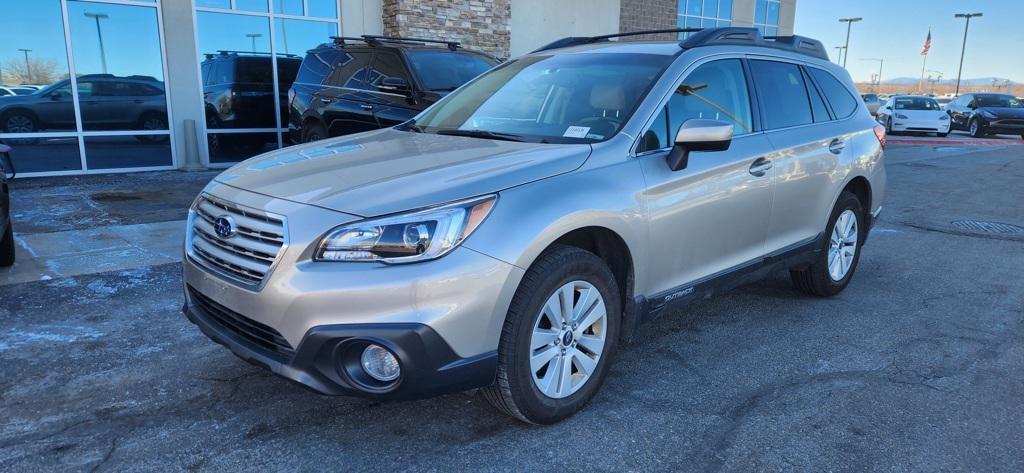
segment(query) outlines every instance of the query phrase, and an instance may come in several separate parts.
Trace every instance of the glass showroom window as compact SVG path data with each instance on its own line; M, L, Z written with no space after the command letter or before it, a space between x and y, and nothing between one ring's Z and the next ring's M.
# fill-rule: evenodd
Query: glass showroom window
M211 164L235 162L284 145L288 110L287 93L297 73L305 52L337 35L340 28L337 0L196 0L196 21L208 150Z
M707 28L731 26L733 0L679 0L677 24L679 28ZM683 39L690 34L682 32L679 37Z
M0 15L0 83L8 85L31 85L39 89L30 95L0 98L0 141L14 147L12 155L19 174L55 174L144 169L164 169L173 167L174 161L170 143L158 7L155 2L123 0L42 0L30 2L0 0L0 10L18 14Z
M780 8L780 0L756 0L755 5L755 11L753 21L754 27L759 28L764 36L774 36L778 35L779 16Z

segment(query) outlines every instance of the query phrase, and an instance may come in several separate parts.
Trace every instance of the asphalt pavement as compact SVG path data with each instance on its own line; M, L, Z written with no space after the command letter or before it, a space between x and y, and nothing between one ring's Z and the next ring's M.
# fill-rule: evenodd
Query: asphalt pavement
M81 243L99 235L137 231L159 241L161 225L180 221L191 198L213 174L163 173L16 180L15 213L21 262L0 274L0 471L271 471L275 470L416 471L1024 471L1024 241L1024 215L1024 146L947 144L891 145L888 149L888 191L880 221L867 242L857 273L845 293L830 299L808 298L793 291L785 273L659 318L644 328L637 341L621 350L605 385L586 410L554 427L527 426L497 413L477 393L461 393L423 401L382 402L314 394L242 361L209 340L181 315L180 263L144 253L108 272L101 264L114 249ZM78 242L76 272L34 265L30 252L46 247L59 259L61 241Z

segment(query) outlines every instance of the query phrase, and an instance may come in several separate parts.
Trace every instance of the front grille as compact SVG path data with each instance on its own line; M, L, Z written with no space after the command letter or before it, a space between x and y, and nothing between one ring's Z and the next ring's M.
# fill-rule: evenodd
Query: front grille
M189 255L200 264L244 286L258 287L269 273L286 242L286 227L283 217L272 216L266 213L232 204L203 195L195 205L189 230ZM215 231L215 221L222 216L230 217L236 222L237 234L222 239Z
M194 306L200 311L199 316L233 333L246 342L253 348L275 357L285 362L290 361L294 354L294 350L279 332L268 326L248 318L221 305L189 286L188 290L190 298Z

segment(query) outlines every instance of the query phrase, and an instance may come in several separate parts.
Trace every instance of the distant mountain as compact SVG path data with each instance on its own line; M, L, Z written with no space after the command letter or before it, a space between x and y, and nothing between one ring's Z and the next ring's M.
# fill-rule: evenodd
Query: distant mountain
M996 80L998 85L1003 85L1005 78L993 77L983 77L981 78L969 78L961 80L961 85L974 86L978 86L991 85L993 80ZM887 79L883 81L884 84L897 85L910 85L917 84L921 78L907 77L896 77L898 78ZM945 78L936 84L945 84L954 83L956 79L954 78ZM1020 84L1020 82L1010 80L1010 85ZM927 76L924 78L927 80Z

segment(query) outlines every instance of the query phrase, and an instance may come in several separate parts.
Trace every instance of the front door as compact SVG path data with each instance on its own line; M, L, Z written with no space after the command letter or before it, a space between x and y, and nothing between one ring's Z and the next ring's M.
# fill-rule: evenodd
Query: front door
M702 64L685 77L642 140L643 152L639 157L646 181L643 199L648 207L650 226L650 259L647 265L654 295L674 289L757 262L764 253L764 245L771 212L772 168L764 158L771 148L763 134L754 134L752 106L743 63L740 59L721 59ZM728 150L719 152L691 152L686 169L671 171L666 161L675 133L685 121L694 118L722 120L734 125L734 138Z

